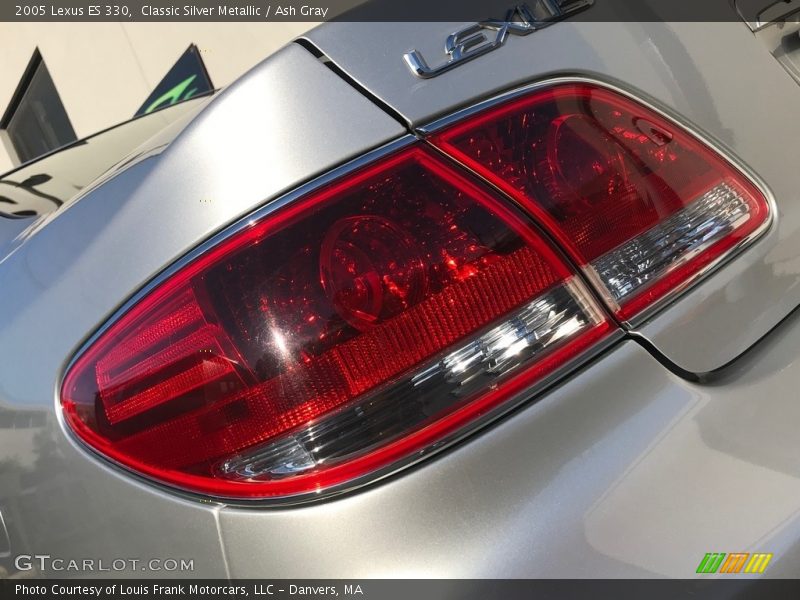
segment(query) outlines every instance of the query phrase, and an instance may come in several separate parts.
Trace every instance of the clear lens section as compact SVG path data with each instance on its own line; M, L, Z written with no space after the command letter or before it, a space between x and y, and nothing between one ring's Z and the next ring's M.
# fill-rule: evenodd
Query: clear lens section
M740 190L727 182L723 182L707 192L694 202L649 230L623 244L592 262L590 267L608 290L617 304L627 297L634 296L667 273L677 268L745 224L751 217L752 208Z
M477 338L427 365L403 381L283 439L226 461L219 466L220 473L228 477L261 480L277 479L340 461L364 449L364 445L374 441L374 431L382 431L384 439L435 420L437 415L453 410L476 394L498 383L500 379L534 363L563 345L565 341L602 323L603 317L594 306L583 284L575 277L547 292Z

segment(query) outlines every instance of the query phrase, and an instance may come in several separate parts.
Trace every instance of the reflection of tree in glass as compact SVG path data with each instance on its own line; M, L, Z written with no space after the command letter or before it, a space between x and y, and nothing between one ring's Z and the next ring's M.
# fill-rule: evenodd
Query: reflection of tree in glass
M40 212L29 207L32 200L29 195L51 202L58 208L62 205L63 201L57 197L34 188L52 180L52 176L45 173L40 173L29 176L19 183L9 179L4 179L0 180L0 184L4 184L11 187L11 189L5 188L6 193L19 196L15 199L4 195L0 196L0 216L8 218L25 218L40 215ZM17 210L7 212L3 209L3 204L16 205L22 205L27 207Z

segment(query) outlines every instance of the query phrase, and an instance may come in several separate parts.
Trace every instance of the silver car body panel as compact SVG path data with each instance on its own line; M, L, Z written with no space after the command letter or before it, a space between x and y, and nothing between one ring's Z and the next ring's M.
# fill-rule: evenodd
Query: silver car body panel
M693 384L675 374L633 338L621 341L545 394L430 461L352 493L299 507L229 506L179 494L144 482L110 465L74 441L58 418L58 388L64 369L80 345L128 298L174 261L237 219L341 164L405 135L405 128L300 45L288 45L218 96L164 149L161 142L66 207L26 230L12 252L0 258L0 414L45 416L43 425L0 428L0 511L9 530L12 555L41 553L64 558L182 558L194 560L194 571L168 573L193 577L476 577L609 577L690 576L708 551L764 551L776 555L764 576L797 576L800 559L800 436L796 436L800 323L792 316L754 348L753 344L799 303L800 206L787 153L800 134L800 124L791 119L800 90L741 24L556 24L427 81L405 72L401 54L415 47L431 57L456 24L336 24L323 25L308 36L350 75L417 126L499 92L558 74L577 73L615 82L680 115L748 165L768 186L779 204L776 225L760 241L650 321L640 332L681 367L702 372L716 368L750 348L712 384ZM161 576L163 572L122 571L111 575ZM0 232L20 236L16 220Z
M442 41L464 23L416 23L406 28L389 23L347 23L315 28L305 37L344 71L407 120L411 127L420 128L450 113L509 90L562 75L578 75L611 83L659 107L707 138L764 182L776 200L778 212L774 227L759 242L637 330L682 370L701 374L724 366L766 333L800 303L800 198L791 151L800 135L800 121L789 118L800 101L800 88L756 39L744 23L600 23L562 22L525 37L511 36L502 47L431 79L415 78L401 57L416 47L427 57L442 56ZM379 46L381 52L368 51Z

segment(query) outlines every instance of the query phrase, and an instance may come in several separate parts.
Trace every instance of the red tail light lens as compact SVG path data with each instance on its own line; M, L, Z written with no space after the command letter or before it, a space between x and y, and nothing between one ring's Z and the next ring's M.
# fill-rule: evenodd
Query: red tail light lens
M432 139L434 144L493 183L531 211L601 286L618 315L627 320L691 282L712 263L716 263L764 229L769 220L769 206L763 194L735 168L693 136L645 106L615 92L589 84L565 84L534 92L482 113L443 131Z
M233 497L295 495L335 486L374 472L441 441L586 349L611 329L584 286L528 221L426 151L413 147L355 173L273 213L232 235L166 279L105 330L70 368L61 391L66 420L84 441L114 460L158 480L192 490Z

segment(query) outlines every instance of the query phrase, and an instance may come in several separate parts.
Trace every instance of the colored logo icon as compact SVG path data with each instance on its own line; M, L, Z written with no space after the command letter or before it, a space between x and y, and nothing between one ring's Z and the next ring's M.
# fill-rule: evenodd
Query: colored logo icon
M737 574L741 573L752 574L763 573L773 557L773 553L706 553L697 568L695 573L706 574L722 573L725 574Z

